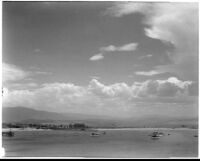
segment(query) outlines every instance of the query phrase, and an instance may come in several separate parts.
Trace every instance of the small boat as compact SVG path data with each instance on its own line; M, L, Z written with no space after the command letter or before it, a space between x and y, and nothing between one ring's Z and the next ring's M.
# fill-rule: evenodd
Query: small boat
M93 134L92 132L90 136L100 136L100 134L98 133L93 132Z
M162 132L161 132L156 131L152 133L151 136L153 138L159 138L164 135Z

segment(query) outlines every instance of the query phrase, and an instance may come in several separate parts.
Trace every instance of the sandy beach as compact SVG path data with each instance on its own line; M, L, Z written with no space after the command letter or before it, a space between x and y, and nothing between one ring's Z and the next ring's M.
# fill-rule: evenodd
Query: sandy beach
M91 137L91 131L58 131L51 130L47 131L45 130L41 131L39 130L25 131L15 131L15 136L10 138L8 137L3 137L3 146L5 149L6 154L5 157L106 157L110 158L114 157L131 158L158 158L181 157L198 157L198 137L195 136L198 135L198 130L194 129L160 129L158 130L166 134L159 139L153 139L149 136L153 131L159 129L128 129L99 129L94 131L98 131L100 133L105 130L106 134L95 137Z

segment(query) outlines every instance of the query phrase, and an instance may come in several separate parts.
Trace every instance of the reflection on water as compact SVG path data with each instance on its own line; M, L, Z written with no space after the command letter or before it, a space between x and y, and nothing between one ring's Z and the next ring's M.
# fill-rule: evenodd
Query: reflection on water
M197 157L198 147L198 137L193 137L198 134L198 130L178 130L162 129L162 131L165 135L159 138L153 138L149 136L153 131L153 129L141 130L134 129L128 130L108 130L104 129L102 130L98 130L100 134L98 137L91 137L91 131L23 131L15 131L15 137L7 138L9 137L3 137L3 146L6 152L6 156L10 156L45 157L113 157L131 157L135 158L140 157L145 158L154 157L152 158L165 157ZM105 131L107 133L102 133Z

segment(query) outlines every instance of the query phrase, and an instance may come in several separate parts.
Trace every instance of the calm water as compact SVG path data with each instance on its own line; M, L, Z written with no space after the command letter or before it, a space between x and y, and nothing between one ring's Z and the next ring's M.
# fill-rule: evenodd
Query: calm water
M127 157L136 158L140 157L144 158L148 158L152 157L156 158L163 157L161 158L172 157L198 157L198 137L193 136L198 134L198 130L175 130L165 129L159 130L165 133L166 135L157 140L152 140L149 135L154 129L146 129L141 130L137 129L133 130L134 129L113 130L107 129L109 130L104 129L99 132L106 131L106 134L95 137L90 137L91 131L15 131L15 137L11 138L7 137L3 137L3 146L5 149L6 157L16 156L25 157L122 157L129 158Z

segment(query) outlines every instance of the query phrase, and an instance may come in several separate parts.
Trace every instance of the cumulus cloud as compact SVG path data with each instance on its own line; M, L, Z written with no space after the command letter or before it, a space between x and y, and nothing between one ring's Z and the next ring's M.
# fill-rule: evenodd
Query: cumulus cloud
M147 36L165 41L171 42L175 47L175 51L170 55L172 60L173 60L174 64L173 66L169 66L161 67L162 71L169 71L175 70L180 76L186 79L192 78L191 79L197 78L198 72L197 73L198 61L198 4L194 3L182 4L172 4L165 5L159 5L159 9L155 10L157 16L150 17L148 24L151 25L151 28L146 28L145 31Z
M152 96L157 98L158 99L161 97L174 97L176 96L178 100L178 98L180 95L181 97L185 95L186 97L191 95L187 92L189 92L189 87L190 89L193 83L194 82L188 81L184 81L178 80L178 79L174 77L171 77L166 80L150 80L143 82L140 86L138 92L137 90L137 95L141 97L152 97Z
M91 61L95 61L103 59L105 54L117 51L120 52L118 51L124 52L131 51L135 51L137 49L138 43L128 43L130 44L126 44L121 46L117 46L111 45L104 47L102 47L99 49L101 53L95 55L91 57L90 58Z
M12 81L14 81L18 80L23 79L30 75L30 73L21 69L18 67L17 66L5 63L2 63L2 78L3 82Z
M101 83L95 79L92 79L90 82L88 89L93 93L100 96L107 97L107 98L109 97L126 98L130 98L132 94L131 91L130 87L125 83L116 83L111 85L107 85L107 86Z
M69 112L67 111L85 112L100 112L105 113L110 111L110 115L114 111L122 112L134 108L133 103L141 102L145 102L145 100L148 102L163 102L163 101L172 103L173 102L187 102L190 97L195 97L196 93L195 94L197 84L193 82L189 81L182 81L172 77L166 80L150 80L143 82L135 82L130 86L124 82L107 85L104 84L95 79L93 79L89 82L88 86L78 86L71 83L52 83L44 84L40 87L32 89L27 90L11 89L13 90L5 89L6 93L3 97L3 106L23 106L50 111Z
M149 26L144 28L146 36L150 37L154 39L158 39L164 42L169 42L173 44L175 48L174 51L169 54L170 58L173 62L173 65L160 66L156 68L160 71L166 72L170 72L174 71L177 74L184 79L189 79L197 80L198 78L198 43L198 3L146 3L124 2L117 2L111 7L107 9L106 14L109 14L113 16L120 17L130 14L139 13L144 15L143 23L147 26Z

